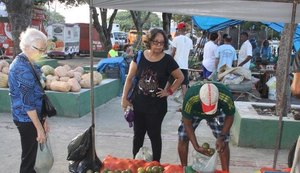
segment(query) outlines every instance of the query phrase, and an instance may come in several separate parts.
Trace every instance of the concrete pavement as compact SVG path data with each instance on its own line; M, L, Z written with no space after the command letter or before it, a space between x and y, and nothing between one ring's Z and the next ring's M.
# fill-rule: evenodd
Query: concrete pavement
M120 105L120 97L117 97L105 104L96 108L95 111L96 117L95 121L96 129L96 151L99 158L103 160L106 155L110 155L122 158L131 158L132 140L132 128L129 128L123 117L123 112ZM81 133L91 125L91 113L79 118L52 117L48 120L51 128L50 137L52 148L54 154L55 160L51 173L68 173L67 148L68 144L77 134ZM10 114L1 113L0 118L0 168L0 172L11 173L17 173L19 169L21 151L19 135L17 130L12 121ZM274 150L268 149L242 148L231 144L231 160L230 165L231 173L252 173L264 166L271 167L273 162ZM179 104L174 101L170 97L169 102L168 112L165 118L162 126L163 148L161 162L165 163L180 164L177 152L177 130L181 115L175 111L179 108ZM207 142L214 146L214 138L210 130L205 121L203 121L196 131L199 143ZM288 150L280 150L277 163L277 168L287 168L287 160ZM190 145L189 164L192 164L191 154L193 150ZM147 137L144 145L150 147L150 142Z

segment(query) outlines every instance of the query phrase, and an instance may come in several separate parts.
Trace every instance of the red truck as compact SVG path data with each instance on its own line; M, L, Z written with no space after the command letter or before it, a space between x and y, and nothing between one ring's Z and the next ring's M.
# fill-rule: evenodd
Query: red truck
M79 50L79 54L82 55L89 54L90 50L89 41L89 24L87 23L76 23L79 25L80 29L80 37ZM105 50L104 49L102 43L101 43L99 35L95 28L93 26L92 33L92 45L93 55Z

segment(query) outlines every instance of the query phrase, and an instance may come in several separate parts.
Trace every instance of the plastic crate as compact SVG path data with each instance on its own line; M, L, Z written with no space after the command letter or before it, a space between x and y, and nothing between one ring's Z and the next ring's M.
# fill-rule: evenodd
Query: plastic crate
M114 66L114 67L107 66L104 71L106 77L109 78L115 78L113 79L117 78L120 78L120 71L118 66Z

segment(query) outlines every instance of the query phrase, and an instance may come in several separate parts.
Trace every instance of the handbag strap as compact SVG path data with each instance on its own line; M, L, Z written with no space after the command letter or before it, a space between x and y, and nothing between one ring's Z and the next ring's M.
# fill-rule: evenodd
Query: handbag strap
M137 65L138 65L141 59L142 54L142 50L140 50L139 49L138 54L136 61Z
M137 54L137 60L136 58L137 68L138 68L141 58L143 51L141 50L139 50ZM135 74L135 76L136 76L136 75Z
M44 88L42 86L40 82L40 78L37 74L32 64L25 55L24 57L28 63L30 67L31 71L32 71L39 86L43 94L44 93L45 94Z

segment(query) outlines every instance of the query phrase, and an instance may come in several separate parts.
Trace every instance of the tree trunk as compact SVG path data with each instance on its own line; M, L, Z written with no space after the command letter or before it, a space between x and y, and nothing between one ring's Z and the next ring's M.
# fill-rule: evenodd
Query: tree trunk
M151 13L152 12L148 12L144 19L142 19L142 12L138 11L134 11L130 10L131 15L136 28L138 34L136 42L134 45L135 49L142 49L142 43L143 27L144 23L148 20Z
M97 12L96 7L92 7L93 14L92 15L93 20L93 24L99 34L100 40L103 45L105 50L108 51L111 49L112 45L110 38L111 34L111 32L114 20L118 10L116 8L110 18L108 26L107 23L107 9L100 8L100 14L102 26L100 23L98 18L99 14Z
M163 25L163 29L166 33L167 35L170 34L170 27L171 23L172 13L162 13Z
M20 37L21 32L25 31L27 27L31 26L32 18L33 0L8 0L4 2L6 5L8 16L12 29L12 36L14 44L13 57L14 57L21 52L19 45L20 41L19 37Z

